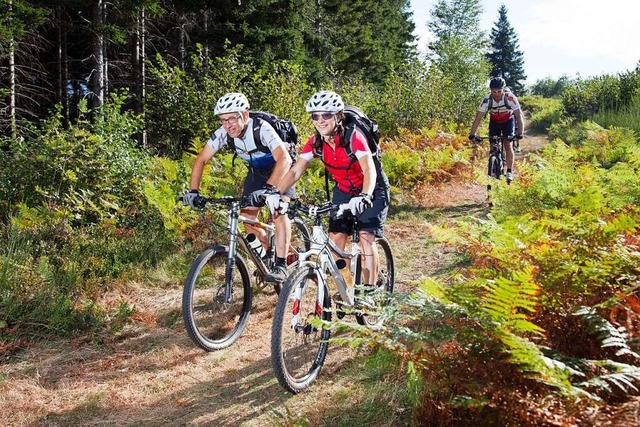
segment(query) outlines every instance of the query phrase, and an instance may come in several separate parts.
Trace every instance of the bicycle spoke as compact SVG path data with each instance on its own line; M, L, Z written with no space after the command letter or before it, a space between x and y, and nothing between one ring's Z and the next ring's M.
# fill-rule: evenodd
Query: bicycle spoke
M231 292L229 300L225 302L225 270L227 261L226 253L220 252L211 255L206 253L200 256L195 262L185 284L183 299L183 315L188 334L193 341L202 348L209 351L227 347L237 340L246 325L251 305L251 290L248 276L244 262L238 259L231 284Z
M274 317L272 340L272 360L277 378L284 387L293 392L298 392L307 387L317 376L325 360L330 331L322 327L321 320L330 320L329 300L325 289L318 289L318 281L313 272L306 268L297 271L287 280L279 299ZM319 293L323 302L319 304L317 300Z

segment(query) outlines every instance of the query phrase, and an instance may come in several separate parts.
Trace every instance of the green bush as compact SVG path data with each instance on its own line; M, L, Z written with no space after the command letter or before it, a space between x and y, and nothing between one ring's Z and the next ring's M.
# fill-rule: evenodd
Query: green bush
M124 215L139 202L138 196L144 177L147 173L148 156L138 148L132 136L140 130L140 119L129 113L120 113L124 97L114 95L110 101L94 114L93 122L81 120L75 125L65 129L59 120L59 116L55 115L29 139L13 141L9 151L0 153L0 198L6 202L5 209L22 202L30 207L46 206L60 215L79 225L96 223L103 219ZM5 210L2 216L7 219L9 212Z
M528 131L539 132L545 132L554 124L560 121L564 114L562 103L560 99L554 98L545 98L538 96L525 96L519 98L522 108L530 114L530 118L527 122L525 127Z

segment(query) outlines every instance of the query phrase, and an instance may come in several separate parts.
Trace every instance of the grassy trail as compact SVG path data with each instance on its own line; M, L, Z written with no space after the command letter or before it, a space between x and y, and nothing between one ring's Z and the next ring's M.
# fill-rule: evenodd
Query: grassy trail
M302 414L313 425L347 425L350 419L373 426L400 425L403 415L377 412L367 400L367 390L359 381L359 359L354 350L334 346L330 349L325 366L318 380L309 391L295 396L285 392L273 377L270 361L270 343L272 312L276 298L272 292L257 294L248 327L235 346L218 352L206 353L196 348L188 339L181 321L181 284L163 287L131 284L128 294L117 296L138 309L134 322L117 335L85 336L75 339L35 342L17 354L3 360L0 366L0 426L185 426L189 425L234 426L282 425L287 418ZM397 263L397 290L406 291L420 278L446 273L455 265L458 254L449 252L428 238L429 224L469 215L484 216L488 211L484 186L478 183L455 182L431 189L419 198L395 207L387 227ZM518 158L538 149L544 140L531 138L523 141L523 152Z

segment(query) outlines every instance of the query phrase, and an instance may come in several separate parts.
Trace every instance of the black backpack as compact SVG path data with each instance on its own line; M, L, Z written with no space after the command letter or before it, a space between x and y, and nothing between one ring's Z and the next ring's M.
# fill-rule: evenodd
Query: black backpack
M297 155L297 147L299 140L299 134L294 123L286 119L280 118L274 114L265 111L257 110L250 110L249 115L253 120L253 128L252 130L256 148L248 153L249 155L258 151L265 153L270 153L269 147L263 144L260 135L260 130L263 120L271 125L284 143L294 163ZM227 135L228 145L234 152L233 165L237 156L235 143L234 139Z
M344 118L342 123L344 128L344 139L350 141L353 130L358 129L366 138L369 148L374 158L374 161L379 162L381 151L379 144L380 136L379 127L376 121L370 118L361 110L355 106L345 105L343 112ZM351 144L347 144L345 148L348 155L354 161L358 161L352 149ZM315 154L322 159L322 149L323 145L319 144L319 148L315 150Z
M379 178L382 176L382 168L380 159L381 149L379 144L380 136L379 127L376 121L370 118L361 110L355 106L345 105L343 112L344 116L343 123L345 140L350 141L353 131L357 128L365 137L372 155ZM344 147L352 162L357 162L357 158L352 148L350 143ZM325 167L325 191L328 200L329 196L328 174ZM314 150L316 156L322 159L322 150L323 144L318 144L318 148Z

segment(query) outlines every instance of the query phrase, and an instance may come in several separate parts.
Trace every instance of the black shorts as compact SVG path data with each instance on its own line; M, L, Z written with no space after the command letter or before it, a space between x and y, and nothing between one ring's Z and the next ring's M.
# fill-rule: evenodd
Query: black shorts
M358 226L360 231L372 232L376 237L383 237L385 223L388 213L390 198L389 185L382 184L375 187L373 197L373 206L358 216ZM351 235L353 228L352 216L350 213L340 218L331 218L329 221L329 232L344 233ZM332 193L332 203L337 204L348 203L353 196L350 194L334 187Z
M251 193L264 187L273 171L275 164L267 168L259 168L249 167L249 170L244 182L243 191L243 196L249 196ZM283 194L293 199L295 193L294 190L295 186L293 186Z
M515 119L512 115L511 118L507 122L503 123L497 123L490 120L489 125L489 136L499 136L507 138L513 137L515 134Z

